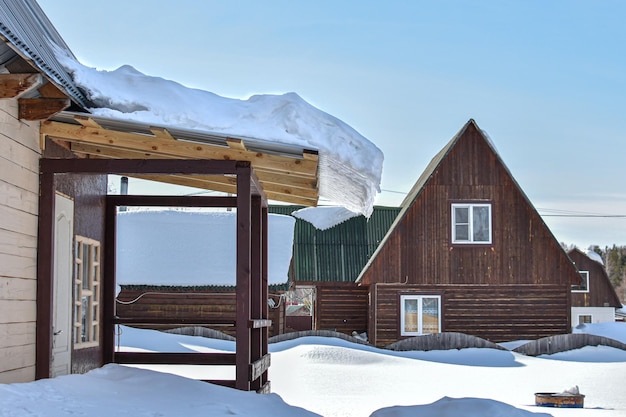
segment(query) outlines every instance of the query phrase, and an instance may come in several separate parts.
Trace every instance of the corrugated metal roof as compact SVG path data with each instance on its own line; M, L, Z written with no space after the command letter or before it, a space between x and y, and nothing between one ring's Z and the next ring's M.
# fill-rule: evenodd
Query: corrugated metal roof
M104 128L120 132L124 132L144 134L149 136L153 136L152 128L157 127L166 129L177 140L200 143L228 148L227 139L234 138L244 140L246 147L249 151L293 157L301 157L304 152L311 154L317 154L316 150L293 144L288 144L272 141L263 140L242 136L228 135L220 133L189 129L174 126L151 124L129 120L125 120L98 116L86 113L67 111L61 111L48 119L76 125L81 125L76 120L77 117L88 117Z
M400 207L389 207L375 206L371 216L368 220L363 216L354 217L338 225L326 230L319 230L306 221L297 218L294 231L294 249L290 279L296 282L308 281L321 282L354 282L361 271L384 237L400 210ZM274 205L269 207L268 212L288 215L304 207L291 205L285 206Z
M54 53L54 45L66 51L69 55L73 56L71 51L35 0L0 0L0 33L23 58L33 63L51 80L69 94L73 101L84 108L89 108L87 99L74 83L70 75L58 61ZM5 53L4 60L9 57Z

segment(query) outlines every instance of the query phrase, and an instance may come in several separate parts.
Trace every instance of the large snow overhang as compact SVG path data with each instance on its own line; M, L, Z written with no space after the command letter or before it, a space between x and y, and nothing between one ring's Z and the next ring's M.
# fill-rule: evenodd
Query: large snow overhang
M250 162L267 199L308 206L316 206L319 198L318 181L318 155L317 151L296 146L205 132L162 126L150 126L142 123L99 117L84 113L61 112L41 123L42 148L47 137L82 157L98 159L148 159L217 160L244 161ZM189 175L131 175L132 177L228 193L236 193L236 180L228 176Z

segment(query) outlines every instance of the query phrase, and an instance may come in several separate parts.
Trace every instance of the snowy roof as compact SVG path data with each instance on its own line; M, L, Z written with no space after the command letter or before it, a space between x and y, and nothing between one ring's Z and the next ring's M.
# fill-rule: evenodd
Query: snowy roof
M159 126L185 129L212 136L241 138L258 146L274 144L291 145L315 151L319 154L318 167L319 197L332 204L342 206L358 214L371 215L375 196L380 190L383 154L374 144L344 122L316 108L292 92L280 95L254 95L245 100L222 97L207 91L189 88L170 80L143 74L127 64L113 71L106 71L84 66L62 48L57 48L57 58L95 107L89 108L90 115L111 120L131 121L150 126Z
M357 214L370 215L376 195L380 190L383 154L375 145L346 123L311 105L294 92L276 95L268 94L254 95L244 100L222 97L211 92L187 87L173 81L141 73L128 64L113 71L98 70L81 64L34 0L4 0L0 13L0 38L8 40L6 45L0 45L0 59L10 59L16 53L40 70L86 112L76 119L74 125L80 123L81 133L63 128L50 129L50 121L42 123L42 135L65 141L83 155L95 155L109 158L222 159L251 162L268 199L315 207L321 198L325 204L341 206ZM146 143L148 139L177 139L166 132L176 129L196 132L196 138L210 142L216 137L236 139L220 146L232 152L224 155L185 154L150 152L145 149L118 145L111 137L117 138L122 134L100 129L95 134L110 140L105 143L90 143L90 131L100 126L92 118L111 123L125 121L143 125L142 133L131 138L136 143ZM304 149L294 164L277 161L263 179L255 163L271 158L277 145ZM176 178L172 175L151 179L224 192L226 180L210 186L205 182ZM157 150L185 147L179 143L159 143L147 148ZM302 179L297 164L310 167ZM116 155L102 153L105 149L119 149ZM285 175L294 178L285 188L283 182ZM254 162L255 149L263 149ZM152 127L160 127L156 134Z
M591 258L590 259L599 263L604 266L604 262L600 254L592 250L587 250L585 253L587 257Z
M236 212L222 212L179 210L144 210L119 212L117 219L117 284L126 285L197 286L231 286L236 284ZM268 276L269 284L282 284L287 282L293 244L295 219L290 216L272 214L268 216Z

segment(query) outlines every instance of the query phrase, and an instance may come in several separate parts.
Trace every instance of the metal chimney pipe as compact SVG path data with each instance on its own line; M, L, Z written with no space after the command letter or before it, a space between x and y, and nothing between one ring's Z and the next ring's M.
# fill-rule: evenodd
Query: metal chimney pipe
M121 181L120 192L121 195L127 195L128 193L128 177L121 177ZM126 207L124 206L120 206L119 209L119 211L126 211Z

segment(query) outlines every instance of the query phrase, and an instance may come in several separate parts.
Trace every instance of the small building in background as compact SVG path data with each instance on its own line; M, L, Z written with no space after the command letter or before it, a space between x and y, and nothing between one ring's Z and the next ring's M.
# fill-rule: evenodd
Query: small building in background
M621 309L622 305L617 294L608 277L601 256L592 251L583 252L576 248L567 252L578 269L580 276L580 282L573 286L571 290L571 318L573 326L589 323L616 322L616 309Z

